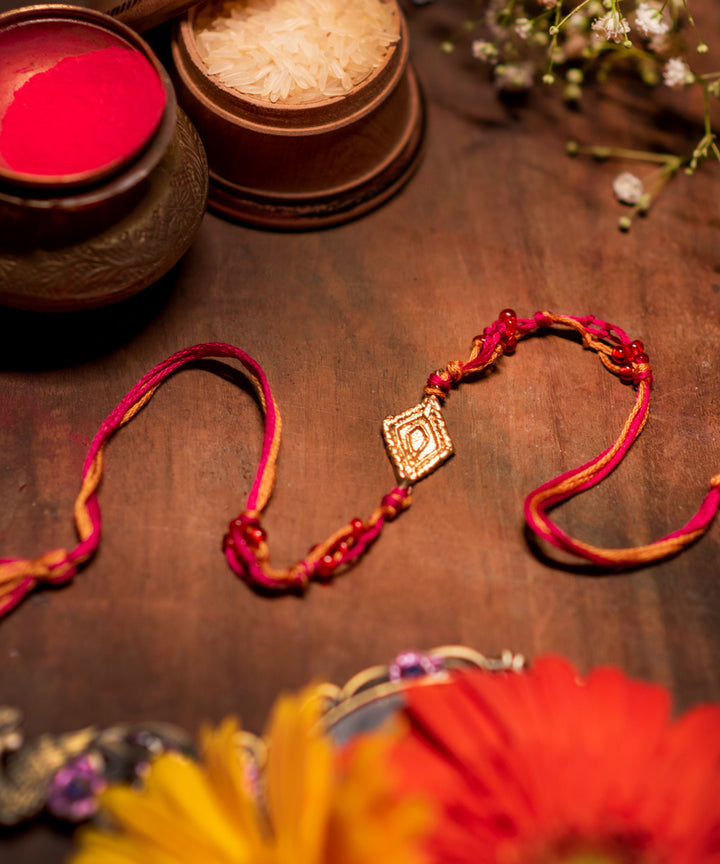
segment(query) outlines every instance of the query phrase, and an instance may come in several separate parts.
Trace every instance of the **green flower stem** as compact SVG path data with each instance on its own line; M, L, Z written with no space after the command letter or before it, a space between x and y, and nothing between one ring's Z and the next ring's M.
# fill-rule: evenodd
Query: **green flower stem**
M710 101L709 82L704 80L696 79L701 86L703 91L704 107L704 134L696 146L686 169L686 173L693 174L697 168L698 163L702 159L707 158L709 149L720 162L720 150L716 143L716 136L712 128L710 112Z
M687 3L687 0L682 0L682 4L688 18L690 24L697 33L696 25Z
M648 162L664 165L673 165L675 172L682 166L682 159L675 154L657 153L626 148L613 147L601 145L573 145L571 148L573 153L590 155L598 159L603 160L614 158Z
M558 42L558 36L560 29L562 2L557 2L555 9L555 22L547 29L551 40L547 51L548 61L548 65L545 73L543 77L543 81L548 84L553 83L554 79L553 71ZM589 0L584 0L584 2L589 2Z
M693 174L697 168L698 162L702 159L707 158L708 154L708 150L712 150L718 159L720 159L720 154L714 140L716 136L712 133L703 136L698 143L694 151L686 169L686 173Z
M579 145L574 142L569 142L566 146L567 152L571 155L585 154L604 161L612 158L645 162L660 165L658 169L643 180L644 193L638 202L632 206L631 211L619 218L618 225L620 230L626 232L630 230L634 219L637 215L645 215L651 207L653 201L661 191L666 184L681 168L685 160L674 154L662 154L625 148L613 147L598 145Z
M707 46L703 41L698 30L695 22L688 5L687 0L682 0L682 4L688 19L688 22L694 32L698 42L698 46L697 50L701 53L706 53L708 49Z
M556 20L553 26L558 31L576 14L583 8L591 2L591 0L582 0L582 2L574 8L560 20L561 7L561 3L558 3L556 7Z
M636 204L632 206L630 213L620 218L618 224L621 231L629 231L635 217L639 215L643 216L647 214L653 202L667 182L676 174L681 164L679 157L673 157L671 161L652 175L645 179L645 183L650 182L650 187Z
M709 89L706 84L702 84L704 107L704 124L705 136L709 136L714 137L712 129L710 110L710 98Z
M681 166L682 162L679 157L675 157L672 161L670 161L662 168L646 179L646 182L650 181L650 187L648 193L650 199L655 198L669 180L675 175ZM642 208L642 200L637 206ZM647 202L648 208L650 202Z
M649 61L657 65L658 61L657 57L648 51L634 45L629 48L622 44L605 43L602 47L602 51L605 55L598 65L598 69L596 76L598 81L602 82L606 81L613 65L617 62L622 60L633 59L637 61Z

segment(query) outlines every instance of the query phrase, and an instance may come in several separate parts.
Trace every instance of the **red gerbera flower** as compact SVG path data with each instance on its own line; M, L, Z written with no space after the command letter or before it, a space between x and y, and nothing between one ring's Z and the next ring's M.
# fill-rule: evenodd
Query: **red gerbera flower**
M410 732L394 753L409 788L430 792L440 803L444 812L428 846L433 860L445 864L720 864L720 706L702 706L673 721L668 690L630 679L616 668L599 668L583 679L570 663L556 657L544 657L523 674L500 674L475 671L457 673L448 682L412 688L406 693Z

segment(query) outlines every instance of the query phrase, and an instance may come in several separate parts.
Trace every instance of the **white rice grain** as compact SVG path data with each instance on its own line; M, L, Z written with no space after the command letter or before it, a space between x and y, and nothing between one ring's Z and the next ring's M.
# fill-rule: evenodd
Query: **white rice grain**
M223 84L245 94L273 102L306 103L346 94L381 65L389 47L398 40L398 22L394 4L385 0L210 0L196 17L195 32L198 51L210 74Z

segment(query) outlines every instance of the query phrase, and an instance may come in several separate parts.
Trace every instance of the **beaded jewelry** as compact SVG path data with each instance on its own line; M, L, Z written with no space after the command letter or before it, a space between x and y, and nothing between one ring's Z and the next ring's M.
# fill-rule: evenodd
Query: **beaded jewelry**
M674 555L699 538L708 528L720 504L720 473L711 478L709 490L696 514L681 528L652 543L638 547L606 549L575 539L561 530L547 515L554 506L597 485L618 465L645 425L648 415L652 375L649 359L640 340L631 340L620 328L591 316L575 317L538 311L532 318L518 318L513 310L507 309L474 340L467 361L453 361L430 375L424 389L425 397L419 405L383 422L383 435L398 481L367 519L354 518L289 568L273 569L266 534L259 519L273 489L282 422L261 365L239 349L218 342L195 346L172 355L143 377L103 422L90 447L83 470L82 486L73 510L79 542L73 550L54 549L35 559L0 559L0 617L14 608L38 584L58 585L67 582L94 553L100 543L101 515L97 493L102 474L104 447L115 432L128 422L147 404L163 381L192 361L205 358L237 359L256 391L266 419L260 463L244 509L231 523L223 541L223 551L230 568L252 587L271 592L303 591L312 580L327 580L359 558L379 536L385 524L411 505L411 487L452 455L453 447L440 410L449 393L464 379L494 364L501 356L514 354L519 341L537 332L567 327L579 334L584 347L596 352L604 367L637 390L634 404L616 441L594 459L543 484L528 495L523 506L526 523L535 534L559 550L610 570L621 571Z

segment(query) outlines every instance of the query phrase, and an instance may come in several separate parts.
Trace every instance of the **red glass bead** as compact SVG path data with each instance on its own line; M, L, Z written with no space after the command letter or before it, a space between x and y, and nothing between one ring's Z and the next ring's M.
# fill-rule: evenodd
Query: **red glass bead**
M265 531L259 527L252 526L246 528L244 532L244 536L249 543L256 546L265 541L267 536Z
M352 532L355 536L359 536L364 530L364 525L363 521L358 518L354 518L350 523L350 525Z
M350 547L350 543L345 540L338 541L337 547L335 547L338 554L345 555Z
M501 310L499 316L499 320L505 324L506 328L506 332L508 335L513 334L516 330L516 322L517 320L515 310L508 308Z
M619 373L619 377L625 382L629 382L633 380L634 375L632 367L629 365L625 365L620 368Z
M629 359L635 359L636 356L644 351L644 347L643 343L639 340L634 340L626 346L626 353Z
M624 347L620 346L618 347L614 347L611 352L611 358L614 363L619 365L624 364L627 359L626 353Z
M230 534L225 534L223 538L223 550L234 547L234 540Z
M633 358L635 363L640 364L649 364L649 359L648 355L643 352L640 352Z
M514 354L517 347L517 338L513 335L508 335L501 340L504 355L510 355Z
M336 565L336 561L332 555L326 554L318 563L316 572L322 577L327 577L331 575Z

